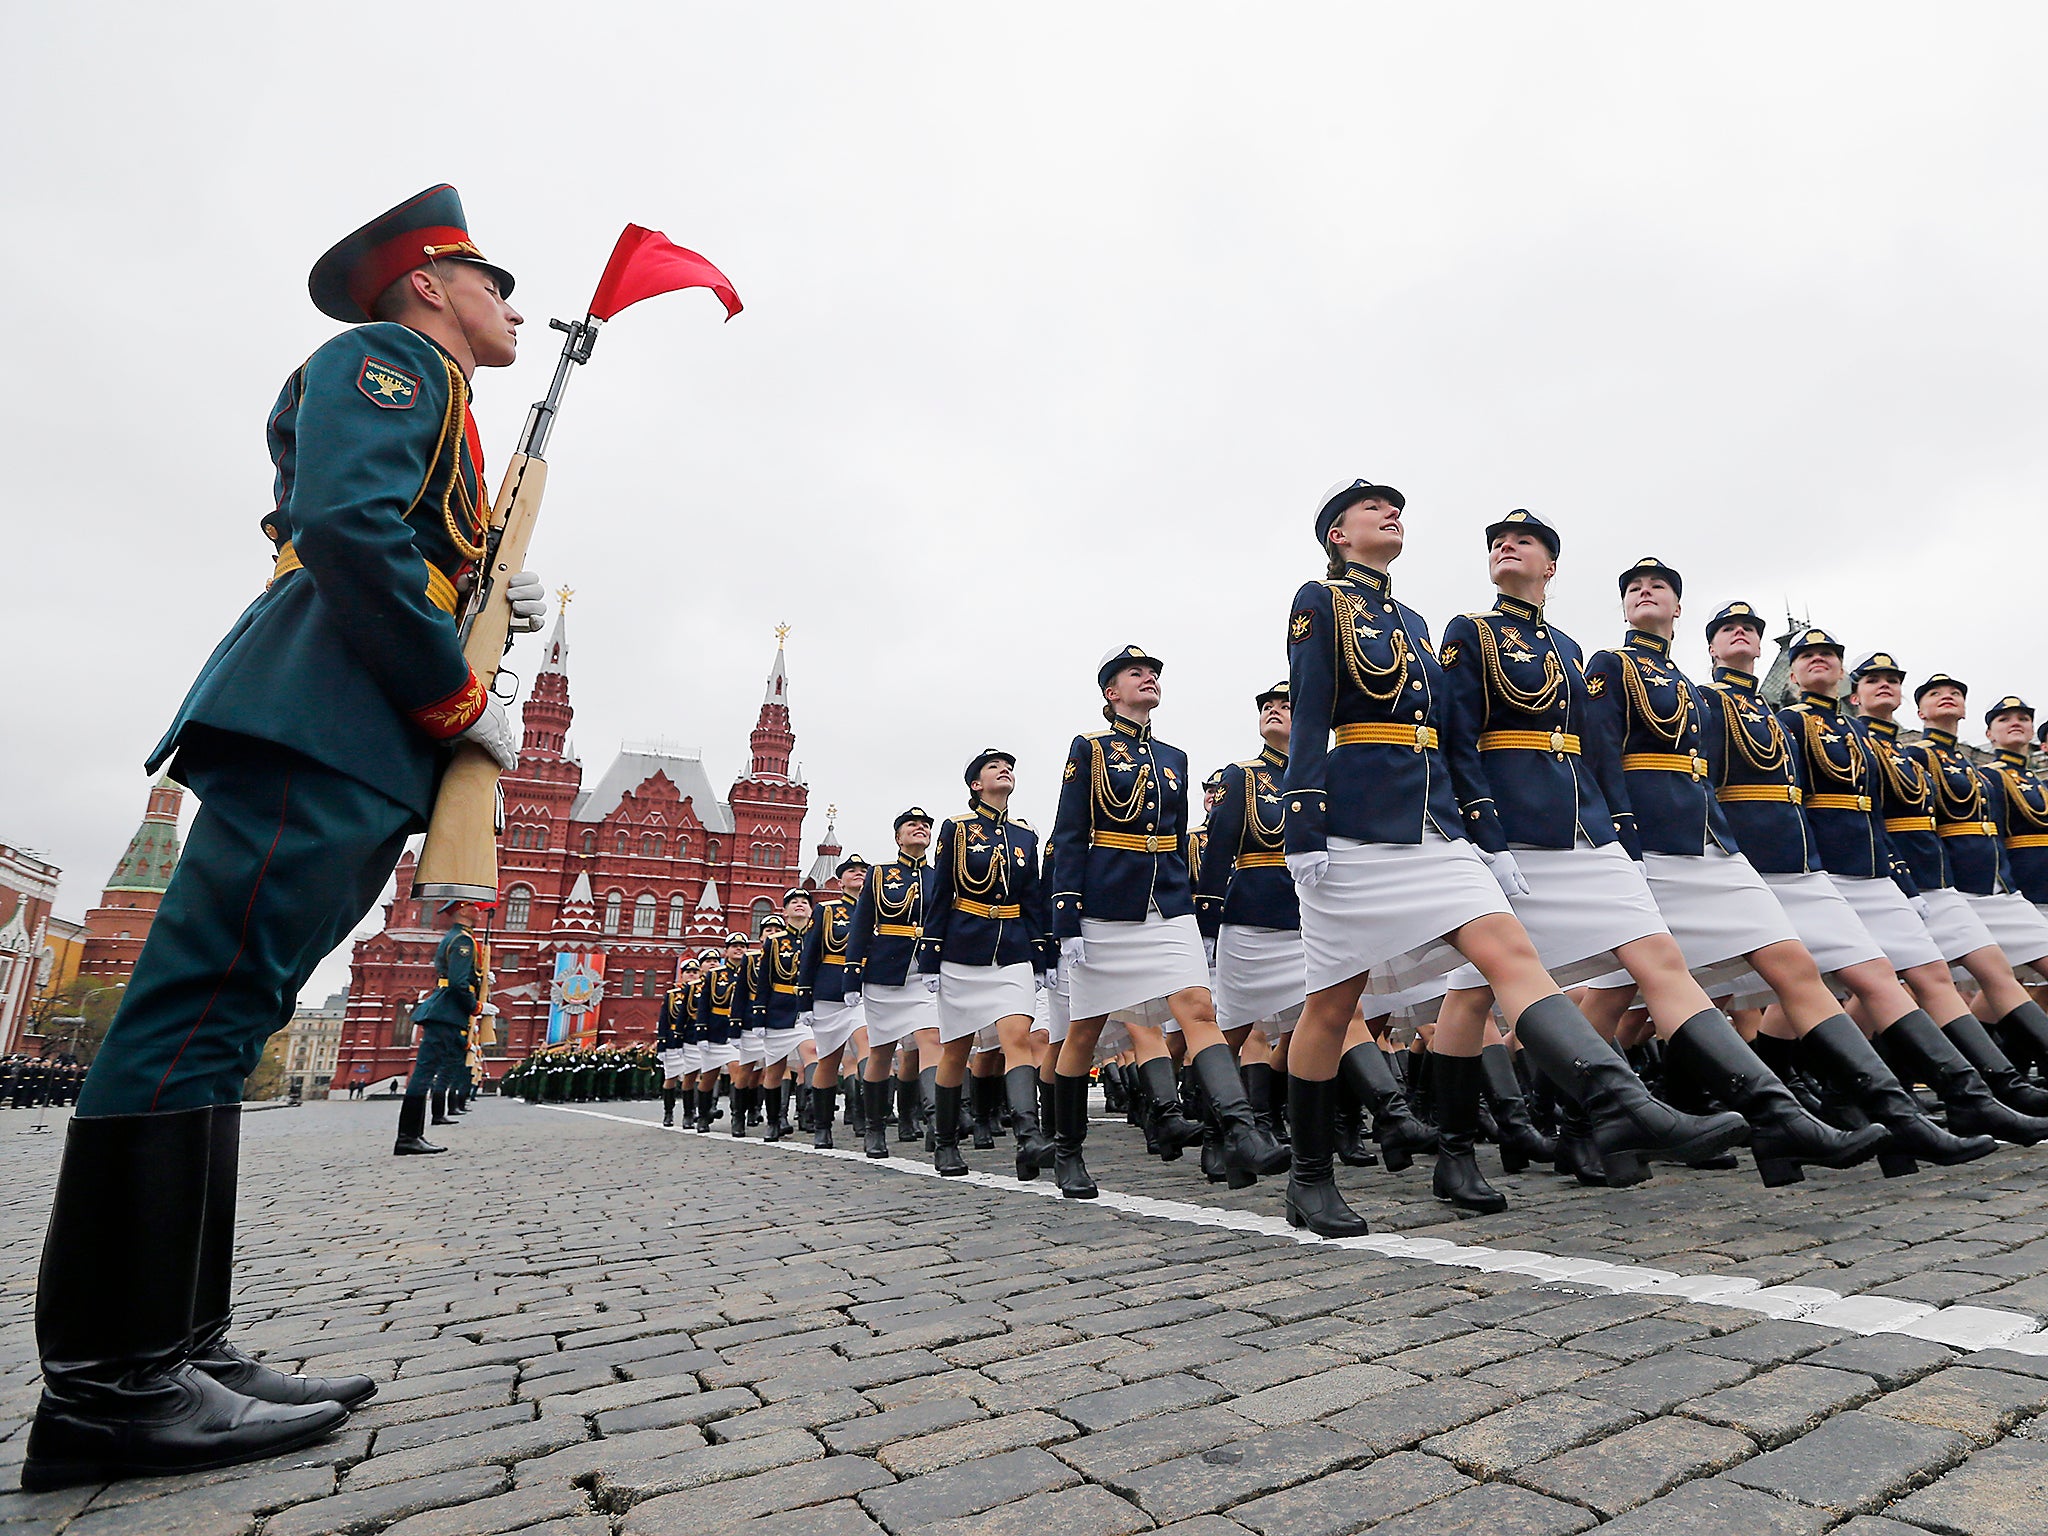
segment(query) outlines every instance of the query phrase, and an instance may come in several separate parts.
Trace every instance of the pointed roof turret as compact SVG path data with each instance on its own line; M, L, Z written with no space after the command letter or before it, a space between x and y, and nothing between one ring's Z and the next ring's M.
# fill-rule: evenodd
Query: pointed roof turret
M555 939L595 937L600 931L589 873L585 870L579 873L571 891L558 910L551 937Z
M573 590L565 585L556 593L559 603L557 617L539 673L567 673L568 645L566 635L566 610L573 598Z
M145 815L105 888L109 891L160 892L167 888L181 852L177 823L183 796L182 788L165 774L152 785Z
M785 623L776 626L778 646L768 679L764 698L750 742L752 750L751 777L787 779L794 742L788 707L788 683L785 665L784 644L791 627Z

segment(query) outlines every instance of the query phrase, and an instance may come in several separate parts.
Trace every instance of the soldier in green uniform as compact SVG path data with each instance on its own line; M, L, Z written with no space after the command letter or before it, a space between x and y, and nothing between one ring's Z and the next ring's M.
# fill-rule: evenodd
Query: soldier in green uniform
M452 187L425 191L346 237L315 264L309 286L317 308L349 326L287 377L266 423L276 502L260 523L276 562L271 579L215 649L150 761L196 791L202 806L113 1024L85 1082L67 1140L39 1277L36 1324L44 1382L21 1476L31 1490L212 1467L280 1453L322 1437L375 1389L367 1376L333 1380L282 1376L227 1343L241 1088L269 1036L289 1023L300 986L379 896L409 835L425 828L451 740L467 737L512 768L519 738L463 657L455 615L484 547L489 511L478 436L468 408L474 370L511 364L521 317L509 304L512 276L482 259ZM537 628L545 608L537 579L523 573L508 584L518 626Z
M435 1154L447 1149L423 1139L430 1099L434 1125L451 1124L445 1113L445 1096L466 1063L471 1020L479 1011L480 974L473 931L478 914L476 904L466 901L445 902L439 910L453 913L453 922L438 944L434 957L437 985L411 1012L419 1033L415 1065L402 1101L394 1154L400 1156Z

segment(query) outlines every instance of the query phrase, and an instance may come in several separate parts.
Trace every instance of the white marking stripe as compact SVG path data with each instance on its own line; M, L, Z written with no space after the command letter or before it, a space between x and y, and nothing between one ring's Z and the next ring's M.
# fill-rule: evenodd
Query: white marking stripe
M2031 1355L2048 1355L2048 1334L2031 1314L1964 1305L1940 1307L1875 1295L1843 1294L1822 1287L1764 1284L1735 1274L1684 1275L1648 1267L1535 1252L1460 1245L1441 1238L1405 1238L1391 1232L1330 1240L1290 1226L1283 1218L1103 1190L1092 1205L1191 1225L1235 1230L1487 1272L1509 1272L1617 1292L1668 1296L1863 1334L1896 1333L1942 1343L1966 1352L2003 1348ZM896 1156L870 1160L860 1150L815 1148L790 1139L774 1142L712 1134L724 1142L857 1162L897 1172L943 1178L929 1163ZM972 1171L945 1181L1011 1193L1060 1199L1056 1184ZM636 1117L554 1104L533 1106L607 1120L645 1129L683 1131Z

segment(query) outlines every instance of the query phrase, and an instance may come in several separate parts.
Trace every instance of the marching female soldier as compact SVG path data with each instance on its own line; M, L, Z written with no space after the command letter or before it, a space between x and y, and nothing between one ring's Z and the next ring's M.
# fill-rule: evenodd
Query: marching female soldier
M920 1029L936 1027L936 1001L924 978L910 975L923 915L936 878L925 857L932 836L932 817L915 805L894 818L898 858L872 870L857 899L847 945L848 962L859 967L861 1007L866 1019L869 1049L861 1077L865 1116L864 1151L869 1158L888 1157L889 1092L897 1046Z
M1039 879L1039 838L1032 827L1007 813L1015 784L1013 755L990 747L967 763L970 814L947 819L940 830L934 864L934 887L924 910L917 956L921 974L936 977L941 1053L937 1065L934 1163L940 1175L955 1176L969 1172L958 1146L962 1088L976 1035L993 1025L1013 1067L1003 1085L1018 1119L1018 1166L1035 1174L1041 1152L1030 1038L1039 974L1052 966L1048 911Z
M694 956L682 960L675 982L664 994L657 1018L656 1041L664 1078L662 1091L664 1127L674 1127L676 1100L686 1078L693 1078L696 1068L689 1036L694 1010L694 984L699 963ZM685 1125L692 1119L694 1103L685 1102Z
M800 1040L799 1018L810 1006L802 980L803 950L813 914L810 892L795 887L784 893L782 920L765 924L760 965L760 988L755 1007L755 1020L760 1033L759 1062L765 1105L764 1139L777 1142L790 1131L784 1116L784 1078Z
M860 995L860 966L848 959L847 946L853 924L854 905L868 873L866 861L856 854L843 859L834 870L837 888L819 892L814 919L807 933L803 955L801 983L811 1001L811 1023L817 1054L813 1079L814 1148L832 1149L841 1056L864 1021Z
M698 1015L701 1035L697 1106L697 1128L700 1133L709 1133L721 1072L732 1075L732 1134L744 1136L746 1101L738 1048L751 1009L747 973L746 935L731 931L725 936L723 953L704 980L699 992Z
M1066 762L1053 838L1060 888L1053 895L1053 924L1068 982L1071 1020L1055 1078L1055 1172L1064 1198L1093 1198L1098 1191L1082 1160L1089 1072L1104 1023L1116 1012L1149 1058L1141 1070L1165 1080L1153 1092L1155 1103L1173 1103L1176 1093L1155 1020L1172 1017L1183 1032L1205 1095L1226 1129L1225 1157L1231 1165L1253 1173L1277 1171L1287 1156L1253 1118L1232 1052L1216 1026L1185 857L1189 787L1186 755L1152 736L1151 717L1160 700L1161 663L1137 646L1124 646L1104 657L1096 675L1110 729L1075 737Z
M1502 894L1516 879L1515 859L1503 850L1482 856L1465 837L1458 800L1477 818L1486 808L1475 740L1450 694L1421 616L1392 598L1388 568L1403 550L1405 497L1392 487L1360 479L1336 485L1319 500L1314 517L1316 540L1329 558L1329 576L1300 589L1288 624L1293 729L1285 784L1287 857L1298 887L1309 996L1291 1043L1289 1073L1294 1166L1287 1193L1287 1219L1324 1235L1363 1234L1367 1224L1345 1204L1332 1178L1336 1070L1348 1028L1369 978L1377 991L1394 992L1454 969L1461 955L1475 964L1531 1055L1549 1076L1587 1103L1596 1144L1611 1161L1653 1148L1693 1156L1725 1149L1748 1134L1740 1116L1691 1117L1658 1103L1556 987Z

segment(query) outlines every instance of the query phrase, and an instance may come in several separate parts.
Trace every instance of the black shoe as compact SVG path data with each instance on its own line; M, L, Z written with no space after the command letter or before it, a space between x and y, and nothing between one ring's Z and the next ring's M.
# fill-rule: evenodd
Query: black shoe
M838 1088L836 1084L827 1088L813 1087L809 1093L813 1131L813 1149L834 1149L833 1131L838 1114Z
M1903 1082L1917 1079L1932 1087L1944 1105L1948 1130L1958 1136L1987 1135L2023 1146L2032 1146L2048 1138L2048 1121L2024 1115L1999 1102L1945 1029L1935 1025L1923 1010L1915 1009L1879 1032L1875 1045Z
M1495 1128L1495 1138L1505 1173L1520 1173L1532 1162L1552 1162L1557 1154L1554 1141L1537 1130L1531 1120L1513 1055L1505 1044L1484 1045L1478 1059L1481 1064L1483 1101L1491 1104Z
M1360 1236L1370 1232L1369 1224L1346 1204L1334 1181L1333 1155L1336 1080L1309 1080L1289 1075L1288 1082L1292 1136L1292 1165L1284 1202L1285 1217L1292 1227L1304 1228L1324 1237Z
M1196 1053L1192 1063L1203 1093L1221 1127L1226 1166L1243 1174L1276 1174L1289 1168L1290 1152L1258 1125L1252 1114L1232 1049L1226 1044L1216 1044Z
M1053 1144L1040 1119L1040 1078L1037 1068L1020 1065L1007 1071L1002 1080L1004 1092L1015 1123L1016 1147L1016 1176L1021 1181L1031 1181L1052 1164Z
M1516 1019L1516 1034L1535 1065L1580 1101L1588 1117L1591 1145L1611 1186L1638 1183L1649 1176L1641 1154L1653 1152L1682 1161L1712 1156L1747 1142L1751 1131L1746 1121L1733 1111L1699 1117L1681 1113L1653 1098L1624 1060L1595 1032L1572 1002L1560 992L1533 1003Z
M1479 1117L1479 1104L1486 1073L1479 1058L1436 1055L1432 1063L1437 1110L1437 1157L1431 1186L1435 1197L1460 1208L1484 1215L1506 1210L1507 1200L1489 1185L1478 1168L1474 1147Z
M174 1113L74 1118L69 1127L39 1274L35 1323L44 1381L20 1476L25 1490L39 1491L128 1477L180 1474L282 1454L322 1438L347 1418L349 1409L334 1401L279 1405L236 1393L189 1363L215 1112L205 1108Z
M1053 1082L1054 1120L1055 1179L1063 1199L1095 1199L1099 1192L1083 1161L1082 1151L1087 1132L1089 1077L1083 1076L1071 1077L1057 1073Z
M1951 1043L1983 1080L1987 1088L1998 1101L2021 1115L2038 1117L2048 1113L2048 1092L2027 1080L2009 1056L1995 1042L1983 1024L1974 1015L1964 1014L1941 1027Z
M407 1095L402 1100L397 1134L394 1146L394 1156L427 1155L444 1152L447 1148L425 1141L422 1133L426 1123L427 1099L425 1095Z
M1373 1041L1366 1041L1344 1053L1339 1065L1339 1073L1362 1108L1372 1116L1372 1135L1379 1148L1381 1161L1389 1172L1401 1172L1411 1166L1415 1155L1435 1148L1435 1134L1415 1116L1387 1057Z
M363 1374L332 1378L288 1375L261 1364L230 1342L232 1277L238 1187L241 1105L215 1106L212 1118L201 1243L194 1290L191 1364L233 1392L265 1402L290 1405L333 1401L351 1408L375 1395L375 1380Z
M891 1079L886 1078L876 1081L860 1081L866 1127L863 1138L863 1150L866 1157L879 1160L890 1156L888 1115L891 1092Z
M1681 1024L1667 1045L1668 1054L1712 1096L1740 1112L1752 1127L1751 1149L1762 1182L1769 1188L1802 1181L1804 1162L1835 1168L1852 1167L1876 1155L1887 1141L1887 1133L1875 1125L1852 1131L1837 1129L1811 1115L1736 1033L1724 1014L1710 1007Z
M962 1176L970 1171L959 1150L960 1107L964 1089L959 1085L949 1086L938 1084L933 1077L934 1106L932 1140L934 1167L943 1176Z
M1951 1134L1928 1117L1918 1100L1902 1084L1847 1014L1837 1014L1823 1021L1801 1039L1802 1052L1813 1062L1817 1077L1846 1093L1862 1112L1886 1128L1892 1138L1889 1148L1879 1154L1880 1167L1892 1178L1914 1171L1914 1160L1922 1158L1939 1166L1952 1166L1976 1160L1996 1150L1997 1140L1985 1134L1966 1138Z

